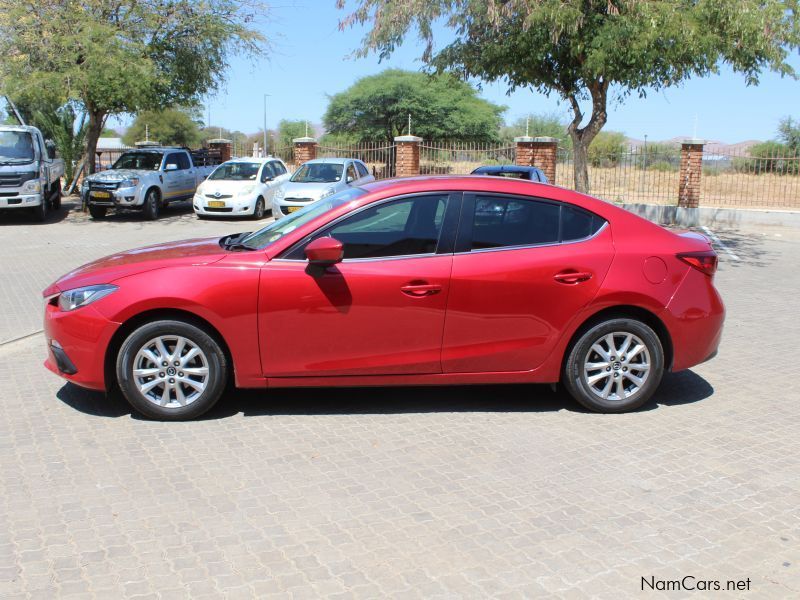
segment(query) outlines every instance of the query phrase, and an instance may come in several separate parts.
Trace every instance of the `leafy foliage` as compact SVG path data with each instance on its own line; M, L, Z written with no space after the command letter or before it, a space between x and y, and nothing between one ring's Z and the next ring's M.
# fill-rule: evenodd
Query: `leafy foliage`
M254 0L208 0L199 3L182 0L62 0L47 2L36 0L4 0L0 5L0 78L4 91L20 101L43 100L63 104L70 100L81 102L88 116L86 157L92 157L107 115L153 110L175 105L190 105L202 95L214 92L224 79L229 56L234 53L258 54L264 49L264 37L253 28L254 18L264 11Z
M345 134L359 141L385 141L391 144L394 137L408 134L408 116L412 119L411 134L428 139L456 139L466 141L489 141L496 140L504 108L479 98L474 87L448 74L432 75L394 69L388 69L379 74L359 79L345 91L331 97L324 119L324 126L331 134Z
M798 175L800 171L795 150L788 145L777 141L768 141L751 146L749 150L750 158L738 159L734 165L737 170L744 171L756 174L771 173L782 175Z
M557 139L559 147L566 148L571 147L571 140L567 132L567 126L558 115L550 113L543 114L532 114L518 118L513 123L502 128L500 132L500 136L502 140L508 143L512 143L514 138L527 135L534 137L552 137Z
M628 149L627 139L623 133L610 131L601 131L593 140L589 147L588 155L591 166L596 167L600 167L615 166L621 161L623 156Z
M147 139L167 145L185 146L190 148L197 147L202 140L199 124L187 111L176 108L170 108L162 110L140 112L123 136L123 142L127 145L132 146L138 141Z
M37 112L33 114L33 120L47 138L52 139L61 157L64 161L65 175L65 182L72 182L75 174L75 169L82 153L87 130L86 121L86 114L75 107L74 103L69 103L53 112Z
M573 142L576 187L583 192L588 189L587 149L606 122L608 93L611 86L622 97L678 84L693 76L703 76L717 72L722 61L744 76L747 84L757 84L760 72L768 68L784 75L795 75L792 67L785 59L800 40L800 29L797 18L800 0L510 0L356 0L356 7L339 23L342 28L368 23L369 29L357 54L376 52L383 58L391 54L411 29L416 29L424 45L422 60L438 71L452 71L463 77L478 77L488 81L505 81L510 89L530 87L546 94L555 93L569 103L574 117L567 127ZM434 25L444 24L456 32L456 40L439 50L434 47ZM583 122L586 103L591 107L588 122ZM337 0L342 9L347 1Z
M786 117L780 120L778 131L779 133L779 139L789 148L795 152L800 152L800 122L793 120L792 117Z

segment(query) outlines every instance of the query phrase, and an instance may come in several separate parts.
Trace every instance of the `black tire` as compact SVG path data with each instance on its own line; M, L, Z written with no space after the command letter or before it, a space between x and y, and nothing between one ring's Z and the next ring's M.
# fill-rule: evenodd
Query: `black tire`
M47 217L49 200L45 199L46 192L43 192L41 201L40 205L33 208L35 218L37 222L45 222Z
M144 202L143 211L146 220L154 220L158 219L160 210L160 201L159 194L156 188L152 188L147 191Z
M259 197L256 202L254 209L253 218L255 220L260 220L264 218L265 214L265 202L263 198Z
M658 335L645 323L631 318L614 318L596 324L582 334L569 349L563 372L563 383L571 395L581 404L592 411L607 413L619 413L631 411L643 405L657 389L662 379L664 367L664 352ZM628 335L635 336L631 340L638 338L644 348L633 356L620 355L610 352L609 335L617 350L624 349ZM609 366L596 367L591 370L591 377L596 380L590 383L584 366L601 364ZM627 349L638 348L638 342L631 341ZM637 387L631 376L643 381ZM621 399L617 390L620 384L623 388ZM599 353L598 349L609 355L607 359ZM603 396L609 385L611 390ZM645 358L649 368L645 370Z
M60 210L62 201L62 192L61 181L59 178L54 185L54 194L51 200L51 206L53 210Z
M117 379L122 393L134 409L150 419L177 421L194 419L211 409L219 399L226 387L228 376L228 365L226 357L218 342L204 330L197 326L187 322L175 320L160 320L145 324L131 333L123 343L117 356L116 369ZM205 387L199 395L184 406L159 406L154 399L142 392L139 388L133 373L139 351L156 338L167 338L171 336L182 337L202 351L208 373ZM152 392L156 397L166 389L166 384L157 384ZM172 375L179 381L178 375L183 375L178 369L183 368L175 364ZM178 402L176 391L165 392L170 399L175 396L173 404ZM170 347L168 341L163 345L168 352L174 352L175 346ZM163 373L167 379L171 374L166 370L173 366L168 364ZM185 386L181 389L190 391L193 389Z
M107 207L103 206L98 206L90 204L89 207L89 213L92 218L97 220L105 218L107 211Z

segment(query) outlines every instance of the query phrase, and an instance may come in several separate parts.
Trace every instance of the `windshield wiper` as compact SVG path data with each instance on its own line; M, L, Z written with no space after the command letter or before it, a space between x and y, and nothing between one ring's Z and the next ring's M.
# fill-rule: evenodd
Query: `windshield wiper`
M238 241L243 239L252 232L246 232L238 234L231 234L220 239L220 245L226 250L237 250L254 251L258 249Z

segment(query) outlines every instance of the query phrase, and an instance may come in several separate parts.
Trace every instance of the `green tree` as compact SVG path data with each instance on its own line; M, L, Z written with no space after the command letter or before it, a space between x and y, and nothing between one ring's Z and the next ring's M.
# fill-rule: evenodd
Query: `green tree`
M588 158L589 162L593 167L610 166L615 166L620 162L627 149L628 144L626 136L622 132L606 131L601 131L592 141L588 150Z
M62 0L47 2L36 0L4 0L0 5L0 78L4 91L16 99L47 98L63 104L69 100L79 101L87 113L87 134L85 154L89 171L93 170L96 142L109 115L159 109L170 106L193 104L200 96L216 90L224 78L230 56L235 53L256 55L264 51L265 39L254 27L257 17L265 11L257 0L206 0L199 2L179 0Z
M75 175L75 169L82 154L87 130L86 119L86 113L76 108L74 103L69 103L53 112L36 112L33 116L37 125L49 139L52 139L61 157L64 161L65 173L65 182L71 183Z
M780 140L790 149L795 153L800 151L800 122L794 120L789 116L788 116L780 120L778 131Z
M573 143L575 187L582 192L588 190L587 148L606 123L608 94L611 87L621 95L657 90L680 83L693 76L703 76L717 72L721 61L745 77L746 84L755 84L766 67L788 76L795 72L785 59L800 37L797 21L800 1L792 0L514 0L355 0L356 7L339 23L341 28L368 23L369 30L357 55L376 51L382 58L391 54L412 28L418 31L424 43L423 60L437 71L450 70L462 76L506 82L510 90L520 87L556 94L569 103L573 117L567 128ZM434 50L434 26L442 23L454 30L456 40L440 50ZM338 0L339 8L344 8L347 0Z
M186 111L175 107L161 110L140 112L122 137L123 141L126 145L132 146L138 141L147 139L167 145L175 145L193 148L199 146L202 140L202 135L198 122Z
M359 79L345 91L332 96L323 119L326 130L332 134L345 134L361 141L384 141L391 144L396 136L407 134L409 114L412 120L411 133L427 139L454 139L468 141L488 141L497 139L502 113L506 109L478 97L476 89L448 74L432 75L395 69L388 69L379 74Z
M293 139L304 137L307 135L314 137L314 130L307 121L299 120L292 120L282 119L278 124L278 126L275 138L275 143L280 147L291 147L293 143Z
M511 143L515 137L527 136L534 137L552 137L557 139L559 147L567 148L571 147L571 141L567 131L567 125L563 122L559 116L553 113L546 113L544 114L532 114L518 118L513 123L502 128L500 132L501 139L505 142Z

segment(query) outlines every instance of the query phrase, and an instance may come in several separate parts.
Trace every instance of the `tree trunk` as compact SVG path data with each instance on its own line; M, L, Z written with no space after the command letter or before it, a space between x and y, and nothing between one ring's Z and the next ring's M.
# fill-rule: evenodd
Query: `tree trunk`
M574 182L575 190L584 193L588 193L589 189L588 164L588 143L584 142L581 138L575 135L571 135L573 146L573 152Z
M606 103L609 83L601 78L588 85L592 101L592 112L590 120L585 127L579 127L584 117L574 93L566 94L573 111L573 118L567 129L573 143L574 169L574 184L575 190L584 193L589 193L588 158L588 147L607 121Z
M85 174L89 175L95 172L97 143L103 129L106 115L103 111L86 108L89 115L86 136L86 150L84 156Z

